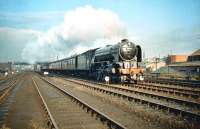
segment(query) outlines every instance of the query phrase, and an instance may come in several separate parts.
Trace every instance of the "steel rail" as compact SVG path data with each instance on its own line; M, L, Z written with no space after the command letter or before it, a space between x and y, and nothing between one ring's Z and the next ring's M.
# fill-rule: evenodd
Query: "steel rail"
M196 90L179 88L164 86L160 86L152 84L143 83L139 83L137 84L133 84L129 85L129 86L137 88L148 89L149 91L149 89L153 90L160 91L167 93L175 94L180 96L184 96L188 97L197 98L200 96L200 91Z
M9 81L7 85L9 86L5 87L4 87L0 89L0 93L1 92L9 88L10 86L8 85L10 85L14 82L16 82L17 78L18 77L13 77L13 79L9 80L6 80L5 84L7 81Z
M44 106L45 112L47 113L48 119L48 123L47 123L50 128L53 129L59 129L59 128L56 122L55 121L55 120L52 115L43 97L39 89L37 84L33 78L32 76L32 80L35 86L35 88L36 88L39 95L42 101L42 103Z
M196 87L200 87L200 81L190 82L192 81L180 80L166 79L157 79L147 78L146 77L145 82L149 82L158 83L165 84L178 85L187 87L191 87L195 88Z
M20 76L16 76L18 77L14 77L13 80L8 80L10 81L7 87L5 87L1 89L0 90L0 105L2 103L6 96L8 96L8 95L10 92L10 90L11 92L17 82L18 78L22 77Z
M163 99L168 101L172 101L182 105L184 104L191 107L195 107L199 109L200 109L200 103L195 102L181 99L171 97L167 96L160 95L146 92L139 91L132 89L127 88L125 87L121 87L110 85L105 84L101 83L98 83L85 80L79 79L76 80L80 80L86 82L86 83L90 83L102 86L108 88L114 89L127 92L133 93L145 96L148 96L153 98L155 97L159 99ZM69 79L64 79L67 80Z
M180 96L191 97L195 99L198 99L200 96L200 90L185 89L183 88L163 86L158 86L151 83L152 84L148 84L139 82L138 84L123 84L123 86L125 86L139 88L150 90L151 89L153 91L162 91L163 93L174 94ZM89 82L98 84L102 84L104 83L94 82L87 80L79 78L75 78L78 80L80 80ZM60 77L65 77L61 75L60 75L56 75Z
M91 113L92 117L95 113L96 115L96 117L100 119L100 121L104 122L102 123L106 122L108 127L112 129L126 129L126 127L117 122L108 116L103 113L99 111L93 107L89 105L83 101L81 100L77 97L63 89L58 87L58 86L47 80L43 78L40 78L43 80L60 91L71 98L71 99L75 100L84 110L86 107L86 111L89 113Z
M125 94L117 92L115 92L111 90L107 90L101 87L94 86L88 85L84 83L79 82L65 79L66 80L76 84L82 85L82 86L105 93L109 94L110 95L114 95L120 97L121 97L130 101L138 102L142 104L146 104L150 107L153 107L157 109L161 109L170 112L168 113L173 113L177 115L182 115L180 116L186 117L187 120L195 120L200 121L200 114L195 113L190 111L184 110L177 108L172 107L168 105L164 105L159 103L150 101L148 100L135 97Z

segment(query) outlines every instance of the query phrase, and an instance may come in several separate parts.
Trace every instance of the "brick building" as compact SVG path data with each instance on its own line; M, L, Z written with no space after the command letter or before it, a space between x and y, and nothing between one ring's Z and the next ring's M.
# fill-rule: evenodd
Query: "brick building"
M187 62L187 60L188 56L186 55L169 55L167 58L167 62L165 63L170 64L171 64L183 62Z

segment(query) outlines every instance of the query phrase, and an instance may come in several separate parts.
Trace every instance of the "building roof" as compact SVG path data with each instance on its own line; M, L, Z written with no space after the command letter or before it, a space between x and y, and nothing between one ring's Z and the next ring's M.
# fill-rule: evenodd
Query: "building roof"
M200 49L197 50L190 55L191 56L193 56L200 55Z
M13 65L31 65L29 63L25 62L14 62Z

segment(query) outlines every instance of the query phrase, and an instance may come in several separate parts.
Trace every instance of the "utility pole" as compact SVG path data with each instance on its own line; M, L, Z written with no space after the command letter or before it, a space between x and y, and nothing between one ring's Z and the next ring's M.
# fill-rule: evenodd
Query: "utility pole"
M157 65L159 61L159 58L156 57L155 61L156 65L156 71L157 69Z
M145 51L143 51L143 59L145 59Z
M155 61L156 65L156 75L158 79L158 74L157 69L158 65L157 67L159 59L159 58L156 57Z
M200 80L200 68L197 68L197 72L199 75L199 79L197 80Z

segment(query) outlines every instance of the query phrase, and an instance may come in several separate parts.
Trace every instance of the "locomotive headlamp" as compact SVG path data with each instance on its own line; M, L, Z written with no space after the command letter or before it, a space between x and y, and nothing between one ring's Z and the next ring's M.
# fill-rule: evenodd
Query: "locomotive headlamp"
M112 68L112 73L115 74L116 73L116 69L114 68Z

